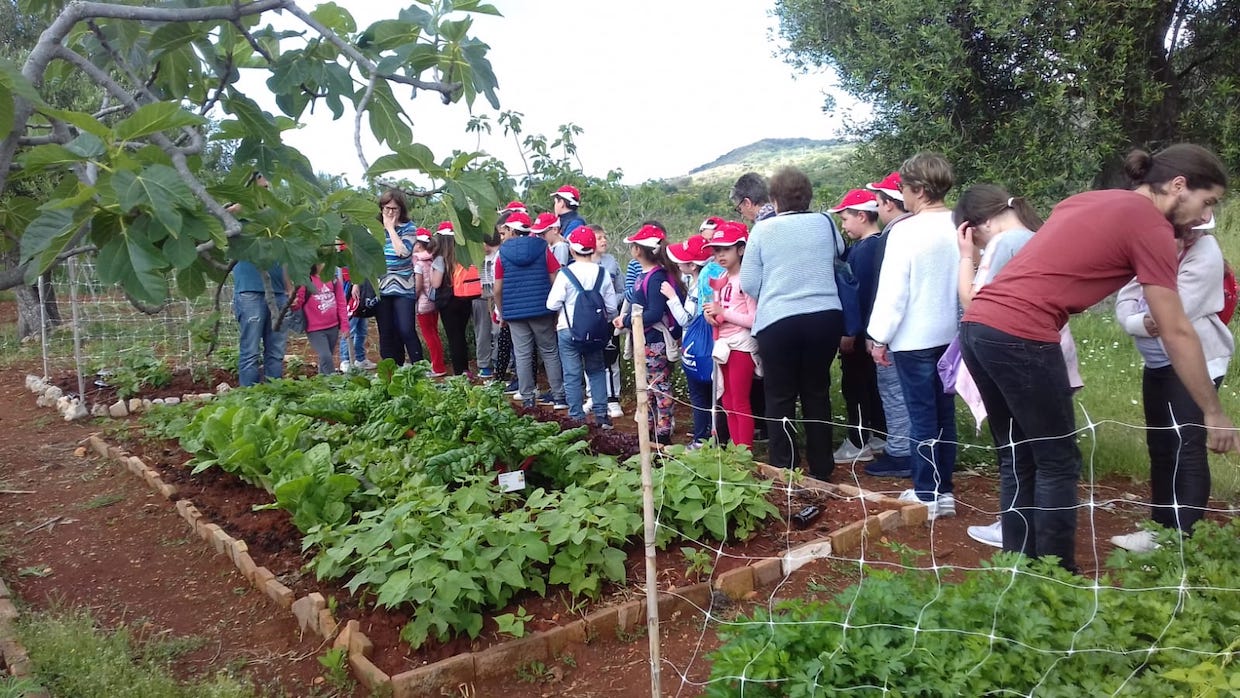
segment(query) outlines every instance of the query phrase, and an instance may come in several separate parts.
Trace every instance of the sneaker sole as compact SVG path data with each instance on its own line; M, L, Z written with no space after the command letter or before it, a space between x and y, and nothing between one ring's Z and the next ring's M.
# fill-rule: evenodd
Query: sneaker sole
M991 547L1002 548L1002 541L997 542L975 534L971 531L966 531L968 536L975 541Z

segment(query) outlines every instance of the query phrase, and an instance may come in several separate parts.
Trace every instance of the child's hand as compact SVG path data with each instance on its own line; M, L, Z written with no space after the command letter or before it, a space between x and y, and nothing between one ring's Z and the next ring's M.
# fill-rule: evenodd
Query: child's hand
M618 329L623 329L624 325L623 321L623 317L618 317L613 320L613 326Z
M666 298L671 299L677 297L675 289L669 282L665 281L661 284L660 291Z

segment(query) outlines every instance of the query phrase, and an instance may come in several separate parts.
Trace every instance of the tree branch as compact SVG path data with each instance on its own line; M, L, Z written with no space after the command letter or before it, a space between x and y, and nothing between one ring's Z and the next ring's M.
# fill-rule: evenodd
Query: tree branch
M361 138L362 116L367 105L372 97L378 77L376 73L372 73L369 80L364 95L355 108L354 141L357 155L363 168L363 172L368 171L370 166L364 154Z

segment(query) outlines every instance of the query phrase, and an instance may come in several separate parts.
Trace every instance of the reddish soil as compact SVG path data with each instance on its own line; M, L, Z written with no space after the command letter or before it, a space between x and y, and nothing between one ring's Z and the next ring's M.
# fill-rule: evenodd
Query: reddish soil
M209 644L184 658L179 668L188 676L233 662L244 662L257 682L280 686L292 695L304 695L318 673L316 642L299 642L295 623L247 585L226 561L195 540L169 507L117 466L71 455L90 427L63 424L52 411L37 411L22 385L23 371L0 373L0 424L10 434L26 435L0 445L0 474L11 489L38 489L35 495L0 495L14 500L0 517L0 530L9 534L11 555L0 571L26 601L42 606L54 599L93 607L104 624L131 623L147 636L163 633L205 636ZM459 652L478 650L502 641L490 620L477 640L462 639L412 652L397 639L407 614L386 612L358 602L337 584L317 581L301 569L309 558L300 552L300 537L283 511L252 511L253 505L271 502L270 496L216 469L191 478L182 466L187 457L174 443L129 444L213 520L249 543L252 555L300 595L315 589L335 598L340 619L358 619L376 646L375 663L392 674ZM985 475L957 473L958 517L901 530L856 554L813 562L772 589L761 589L743 602L730 602L716 596L709 611L711 621L725 620L787 598L832 594L860 580L861 559L869 563L900 564L893 542L914 551L917 566L973 567L996 551L967 538L966 526L992 523L998 483ZM645 631L598 639L540 667L513 667L513 675L478 683L463 695L532 698L536 696L649 696L648 647ZM695 696L710 673L704 655L718 645L715 626L703 613L681 613L661 623L662 682L664 695ZM784 515L812 502L825 512L806 532L777 525L715 557L716 573L762 558L781 555L787 548L861 518L862 510L858 501L829 501L799 492L789 502L786 490L773 493ZM1145 485L1109 479L1095 486L1094 499L1119 501L1114 507L1095 509L1092 523L1082 512L1077 562L1087 576L1100 569L1112 549L1108 537L1131 530L1147 513L1127 499L1145 494ZM598 606L570 607L553 591L547 599L519 598L538 630L566 623ZM676 543L658 557L660 589L674 589L699 580L687 575L689 564ZM609 590L601 604L637 597L643 593L644 561L636 547L628 558L629 585ZM853 468L837 467L834 481L895 495L906 486L906 481L874 479ZM58 514L75 520L25 536L23 532ZM114 505L88 508L86 504L107 493L125 497ZM52 567L48 577L21 576L21 569ZM617 431L631 436L636 427L626 418ZM145 562L158 571L154 577L137 564Z
M318 689L323 669L316 659L325 649L316 638L301 638L295 621L250 586L231 564L195 538L170 506L120 466L93 456L76 456L75 449L98 425L65 424L53 410L36 409L33 396L24 389L25 370L10 369L0 372L0 427L7 436L0 444L0 479L5 489L34 491L30 494L1 495L0 528L6 554L0 574L25 604L40 608L55 606L87 607L105 628L127 624L138 638L198 638L201 647L178 658L176 669L183 677L208 676L225 667L241 668L257 685L288 695L307 695Z

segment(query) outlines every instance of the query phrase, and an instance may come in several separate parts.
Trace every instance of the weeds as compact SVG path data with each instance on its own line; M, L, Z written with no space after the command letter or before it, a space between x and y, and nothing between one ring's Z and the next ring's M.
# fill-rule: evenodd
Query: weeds
M100 509L108 507L123 501L125 499L124 495L117 493L113 493L96 496L82 506L87 509Z

